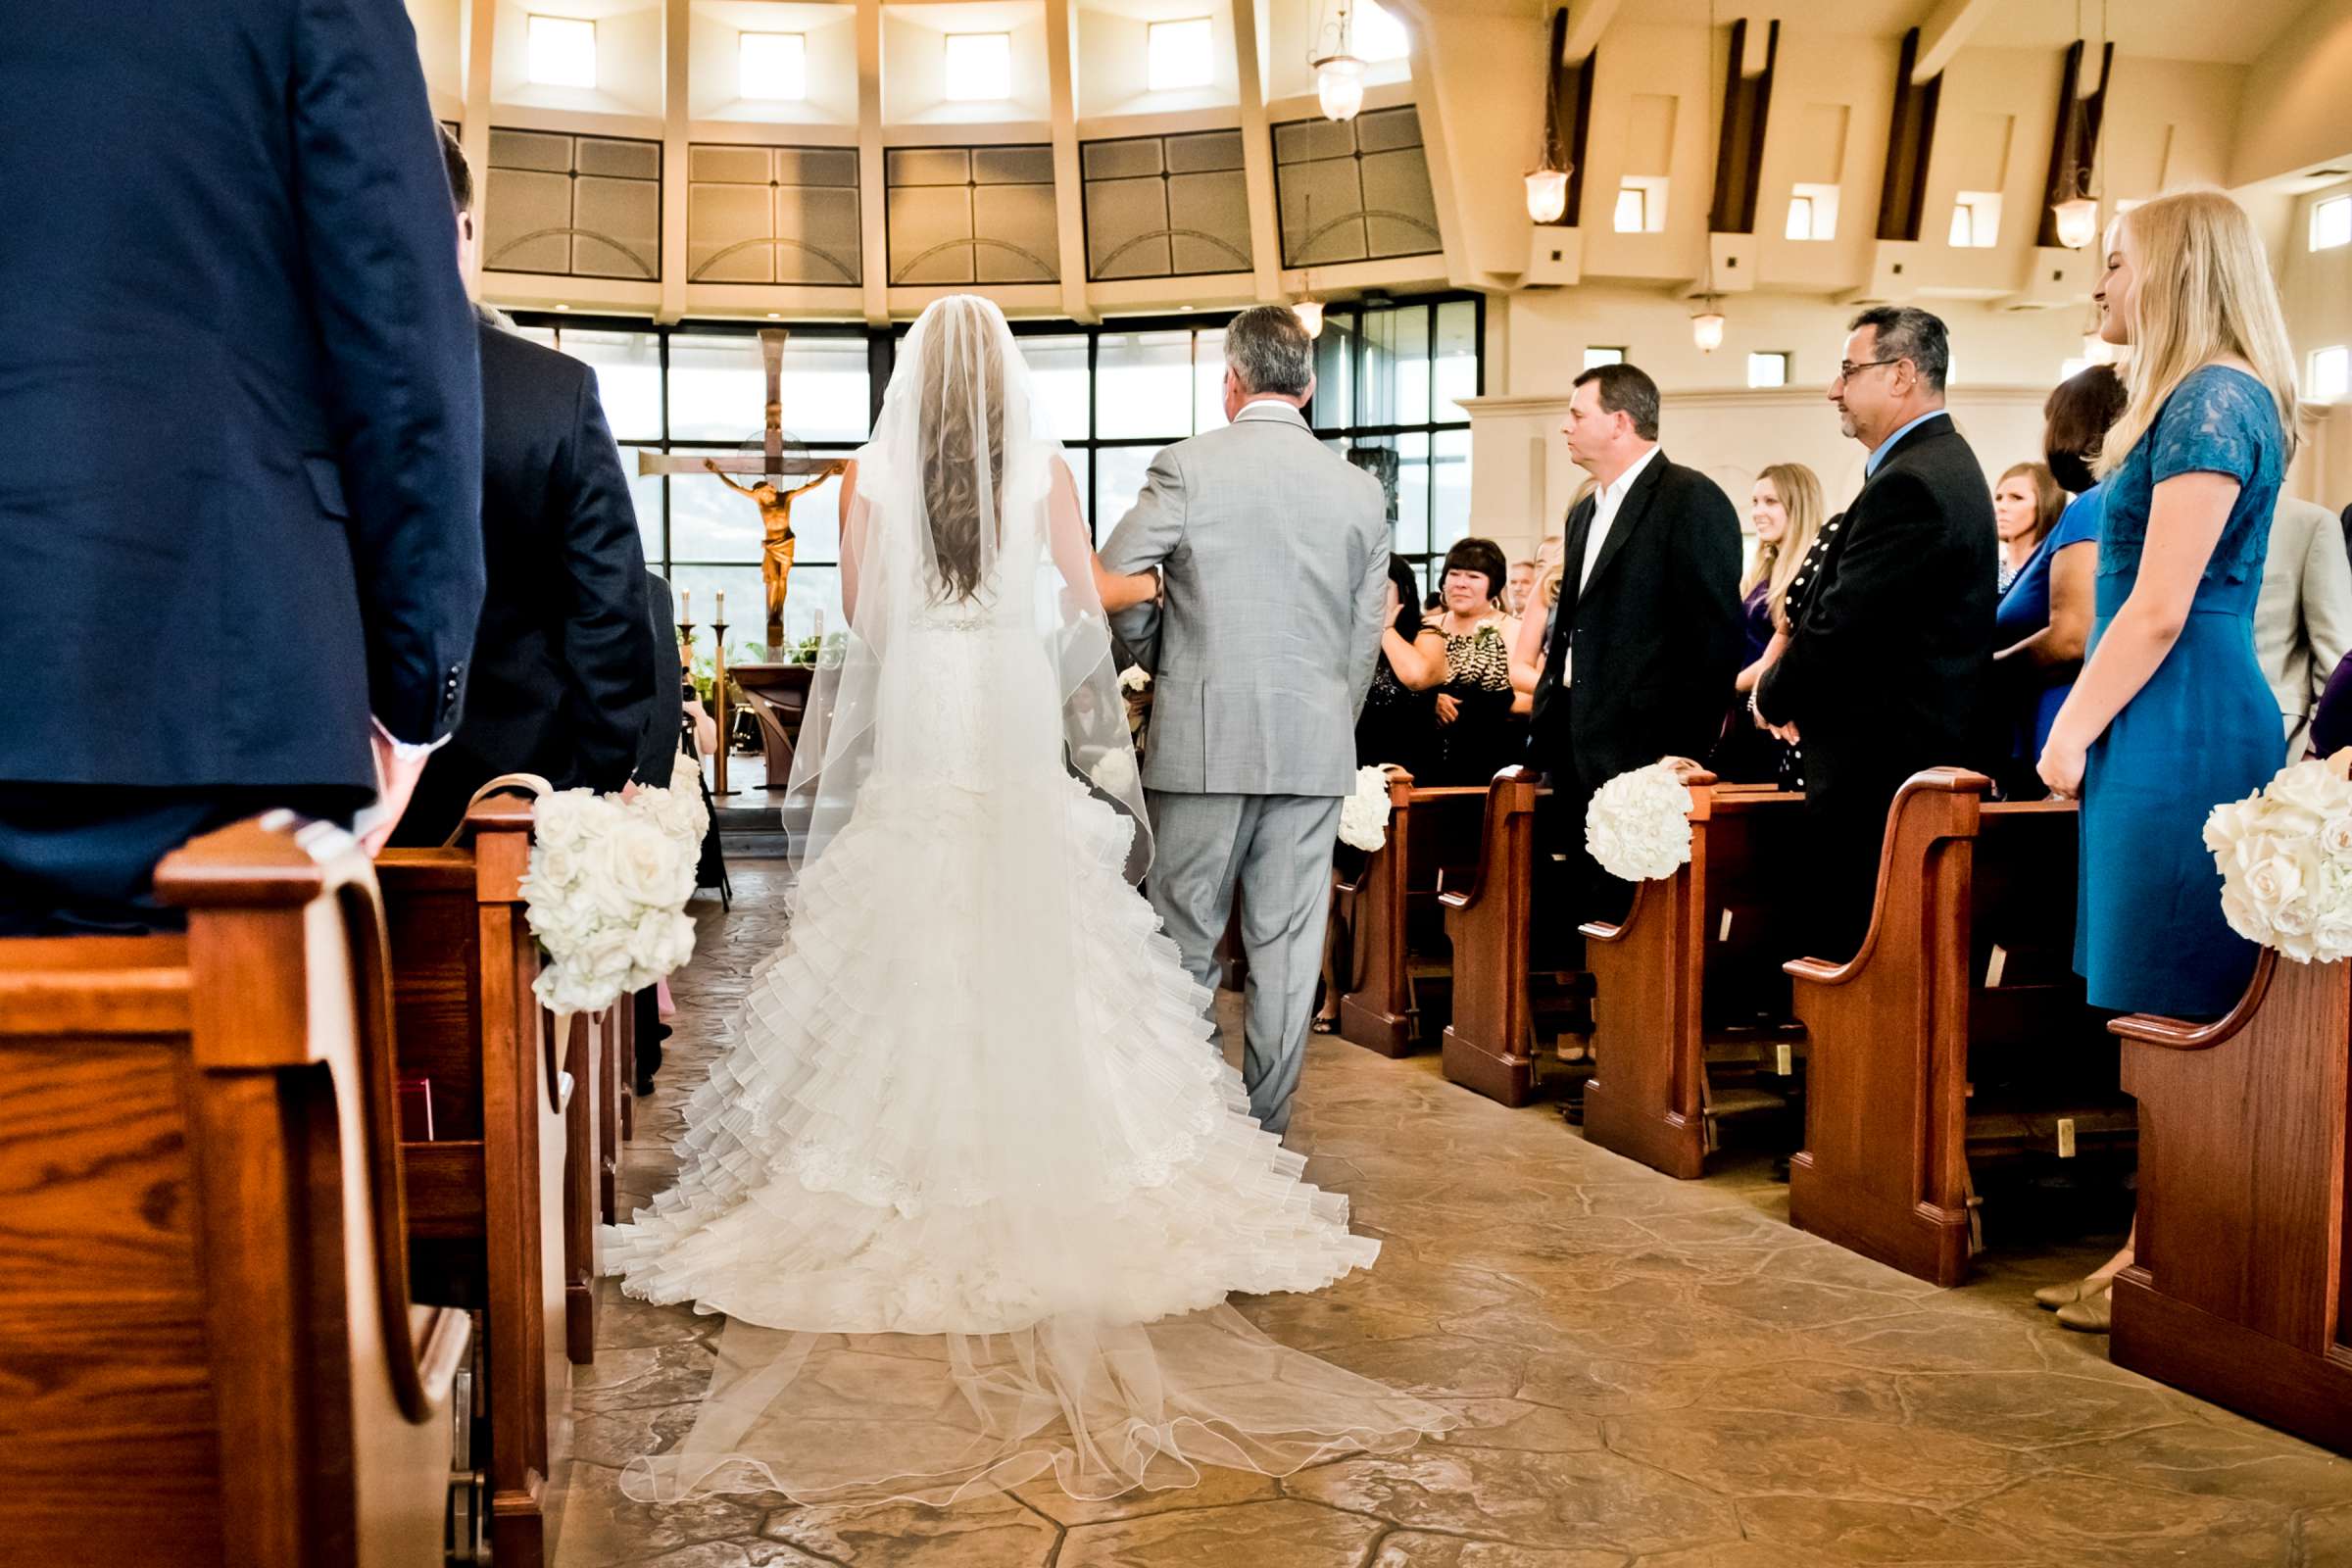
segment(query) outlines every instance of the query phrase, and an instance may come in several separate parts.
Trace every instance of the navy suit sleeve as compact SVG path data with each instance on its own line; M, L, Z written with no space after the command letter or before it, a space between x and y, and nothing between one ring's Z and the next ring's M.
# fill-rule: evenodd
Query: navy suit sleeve
M481 528L481 414L476 328L457 267L455 218L412 29L404 9L390 0L301 0L292 102L298 208L312 300L337 402L332 414L351 515L350 534L368 648L369 703L377 719L397 740L439 740L455 726L485 584Z
M1888 471L1871 488L1867 510L1857 507L1842 519L1848 536L1834 571L1808 604L1782 656L1757 683L1756 708L1771 722L1805 721L1825 685L1869 667L1881 649L1904 642L1909 617L1949 588L1950 567L1942 511L1924 479L1907 470Z
M617 790L630 779L638 764L655 699L653 633L643 548L633 502L616 446L604 416L594 373L581 375L571 440L549 510L564 523L564 568L560 580L568 586L561 657L568 678L565 695L583 781L603 793Z
M1675 720L1679 732L1673 754L1703 760L1719 739L1745 643L1739 584L1741 560L1741 537L1736 513L1721 488L1704 475L1692 475L1670 558L1677 580L1671 586L1672 601L1684 607L1689 626L1682 644L1685 670Z

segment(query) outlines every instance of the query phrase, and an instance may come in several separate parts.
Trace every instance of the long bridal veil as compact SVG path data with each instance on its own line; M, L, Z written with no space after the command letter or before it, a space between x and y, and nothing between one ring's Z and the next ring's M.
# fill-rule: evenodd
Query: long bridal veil
M622 1487L641 1501L713 1491L779 1491L801 1500L945 1502L1047 1475L1084 1498L1192 1484L1205 1465L1282 1474L1350 1451L1402 1447L1454 1423L1448 1412L1270 1341L1226 1302L1227 1294L1315 1290L1371 1261L1378 1244L1347 1232L1345 1200L1303 1183L1303 1160L1250 1121L1239 1078L1208 1046L1202 996L1129 882L1149 862L1149 836L1081 513L1009 331L994 305L965 296L933 304L903 344L844 534L847 645L827 653L813 692L787 807L806 823L784 948L756 975L727 1051L688 1105L677 1183L608 1237L606 1264L634 1296L728 1314L706 1402L677 1449L632 1463Z

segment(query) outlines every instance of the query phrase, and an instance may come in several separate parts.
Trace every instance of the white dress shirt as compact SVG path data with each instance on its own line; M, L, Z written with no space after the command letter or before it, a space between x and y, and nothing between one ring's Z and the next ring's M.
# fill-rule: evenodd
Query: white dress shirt
M1580 596L1588 583L1609 532L1632 486L1658 454L1660 448L1654 444L1610 483L1600 488L1594 496L1594 513L1589 528L1579 577L1578 592ZM1573 643L1563 656L1561 685L1568 685L1572 674Z

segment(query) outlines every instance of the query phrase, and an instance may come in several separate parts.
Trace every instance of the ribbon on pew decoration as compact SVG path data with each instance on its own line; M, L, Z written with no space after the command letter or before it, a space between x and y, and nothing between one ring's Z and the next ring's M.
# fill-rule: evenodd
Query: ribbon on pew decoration
M1688 759L1670 758L1619 774L1597 789L1587 809L1586 846L1600 868L1623 881L1660 880L1669 877L1691 859L1692 835L1689 818L1693 803L1685 779L1699 766Z
M2223 880L2222 906L2229 925L2239 935L2300 963L2330 962L2352 956L2352 747L2325 759L2301 760L2283 767L2265 788L2244 800L2215 806L2204 826L2203 840Z

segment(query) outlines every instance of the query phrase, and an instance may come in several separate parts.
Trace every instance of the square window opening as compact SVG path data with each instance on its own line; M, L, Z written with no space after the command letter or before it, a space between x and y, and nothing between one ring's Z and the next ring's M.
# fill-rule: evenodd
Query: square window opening
M739 35L739 97L750 101L803 101L807 95L806 61L806 37L800 33L744 32Z
M527 20L526 46L528 79L532 84L593 90L597 85L596 24L589 20L530 14Z
M1202 18L1150 23L1147 32L1147 87L1152 93L1209 87L1213 78L1213 31L1210 18Z
M958 102L999 101L1010 97L1009 33L986 33L948 34L945 39L945 83L947 100Z

